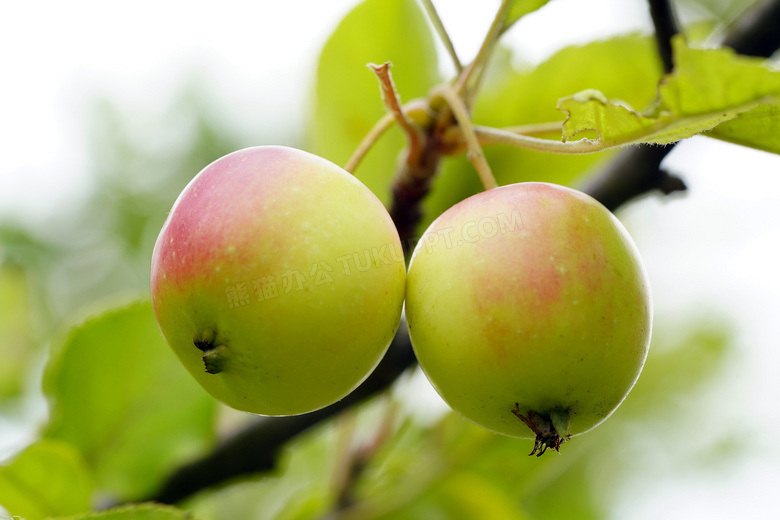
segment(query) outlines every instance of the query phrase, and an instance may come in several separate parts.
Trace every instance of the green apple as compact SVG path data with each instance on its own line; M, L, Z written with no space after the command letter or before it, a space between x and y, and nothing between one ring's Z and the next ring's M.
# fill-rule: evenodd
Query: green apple
M165 339L190 373L212 396L237 409L264 415L291 415L313 411L339 400L361 383L378 364L398 328L404 295L405 267L397 230L379 199L348 172L322 158L287 147L268 146L243 149L218 159L198 174L181 193L161 230L152 255L151 294L155 314Z
M535 451L557 446L571 436L586 432L605 420L621 403L637 380L647 355L651 331L651 301L648 280L635 245L619 221L596 200L576 190L545 183L520 183L488 190L467 199L449 209L433 222L415 248L407 277L406 316L415 353L428 379L447 403L471 421L505 435L537 439Z

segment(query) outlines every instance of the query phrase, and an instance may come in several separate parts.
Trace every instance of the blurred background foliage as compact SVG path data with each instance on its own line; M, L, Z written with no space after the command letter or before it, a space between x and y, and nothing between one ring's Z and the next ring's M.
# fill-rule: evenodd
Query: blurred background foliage
M195 76L183 86L164 114L152 121L141 120L109 98L95 99L86 118L92 186L76 206L59 208L56 219L39 226L5 215L0 228L0 428L27 421L36 425L37 434L19 436L4 449L0 475L0 506L29 520L75 514L102 505L135 499L153 491L174 468L213 447L218 440L251 419L214 403L186 374L160 337L148 303L149 262L154 241L173 201L189 180L208 163L233 150L268 141L273 121L253 134L237 135ZM611 419L595 430L563 446L561 454L529 459L530 443L492 434L437 406L420 408L420 373L401 378L392 391L306 433L288 446L276 470L199 493L181 506L203 519L401 518L406 519L607 519L631 477L663 478L663 471L704 472L722 467L751 448L736 425L706 436L696 428L703 400L720 381L735 356L735 333L728 317L691 315L680 325L657 320L650 357L636 388ZM368 61L393 61L395 80L405 101L424 95L440 78L439 56L419 5L413 0L365 0L344 19L322 50L309 129L276 144L302 147L342 164L383 111L374 77L364 68ZM651 37L631 34L562 50L537 67L518 65L519 58L508 46L498 49L475 109L476 122L496 126L561 120L554 108L557 98L590 87L642 109L653 100L660 69ZM498 147L486 151L501 183L536 180L573 184L608 158L609 154L567 158ZM464 159L447 160L426 203L425 224L453 203L479 190L478 179ZM357 173L385 202L403 138L395 129L371 153ZM691 34L721 30L748 2L740 0L687 1L677 3L692 19Z

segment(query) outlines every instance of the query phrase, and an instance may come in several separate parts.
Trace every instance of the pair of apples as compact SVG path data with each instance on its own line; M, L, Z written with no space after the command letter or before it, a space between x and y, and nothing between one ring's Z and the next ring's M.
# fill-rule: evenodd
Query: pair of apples
M404 303L410 336L421 367L444 400L470 420L493 431L517 437L536 438L542 449L595 427L614 411L635 383L646 358L651 328L651 303L647 278L634 244L618 220L598 202L577 190L545 183L520 183L492 189L461 201L436 219L418 242L407 273L398 232L383 205L369 189L340 167L309 153L285 147L267 146L239 150L215 161L198 174L179 196L157 240L152 259L151 292L154 310L163 335L186 368L211 395L237 409L264 415L292 415L314 411L337 401L355 389L379 363L398 328Z

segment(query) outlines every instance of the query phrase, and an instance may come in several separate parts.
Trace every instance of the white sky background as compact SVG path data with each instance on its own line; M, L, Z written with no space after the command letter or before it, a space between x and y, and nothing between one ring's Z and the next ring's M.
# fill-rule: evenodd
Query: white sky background
M250 129L266 118L277 121L286 113L293 123L279 132L286 137L301 125L319 47L355 0L226 0L218 5L180 1L138 0L130 4L84 0L63 2L30 0L4 3L0 10L0 214L43 224L69 204L76 204L89 186L85 111L95 93L108 96L139 117L151 121L165 109L180 82L193 71L201 72L217 105L237 128ZM775 324L780 317L780 158L701 138L679 145L667 162L692 188L685 197L643 201L620 212L644 256L653 285L657 321L683 319L693 308L733 317L739 326L739 359L725 385L707 398L714 406L691 419L690 431L718 431L738 420L747 426L746 441L755 447L755 457L746 457L723 471L705 475L676 474L676 461L658 457L657 474L633 477L619 495L615 519L764 517L780 484L779 413L777 402L780 334ZM561 46L624 31L651 31L649 16L640 0L557 0L517 25L507 37L528 58L537 62ZM498 1L438 0L437 4L463 61L474 55ZM663 452L663 446L651 446L649 456Z

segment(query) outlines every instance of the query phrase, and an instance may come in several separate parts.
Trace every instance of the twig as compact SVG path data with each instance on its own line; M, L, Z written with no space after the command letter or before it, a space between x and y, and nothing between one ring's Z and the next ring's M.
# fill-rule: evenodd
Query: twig
M371 440L360 445L355 445L356 414L350 411L343 414L348 421L341 426L339 445L339 462L334 480L336 491L335 509L329 517L337 516L340 511L350 508L356 503L355 496L355 487L371 460L383 446L392 433L396 415L397 407L388 396L383 403L386 409L379 427Z
M357 168L362 160L368 152L378 140L396 121L395 115L387 112L371 129L362 140L347 162L344 169L352 174Z
M236 477L271 470L276 466L276 458L284 445L299 434L346 409L358 404L386 389L403 373L416 362L405 324L403 321L385 356L377 368L353 393L336 403L318 411L302 415L286 417L260 417L243 430L232 435L206 456L180 468L170 476L159 491L141 500L169 504L174 504L205 488L217 485Z
M673 68L673 55L671 41L672 37L679 32L678 30L672 6L668 0L648 0L650 12L655 29L656 42L665 73L671 73Z
M557 132L560 134L562 130L562 124L561 120L556 122L550 122L521 125L512 126L503 128L504 131L522 135L532 136L545 135Z
M513 0L502 0L501 4L499 8L488 32L475 58L463 71L458 78L455 86L455 90L458 96L463 96L466 91L469 81L476 73L477 82L487 61L492 53L492 49L496 42L503 26L508 10Z
M627 201L641 195L658 189L667 194L677 191L684 191L686 187L683 181L660 169L660 164L673 148L673 144L665 147L648 145L643 145L625 150L611 161L607 165L598 175L590 177L578 188L600 201L604 206L613 211Z
M433 3L432 0L422 0L422 3L426 11L431 22L440 38L452 61L458 75L462 72L463 68L462 64L457 54L453 44Z
M531 137L550 136L555 133L557 137L560 137L562 130L562 122L550 122L544 123L512 126L497 129L475 125L473 127L481 145L497 144L499 142L490 136L492 130L500 130L501 134L508 133ZM447 149L448 155L456 155L463 152L468 148L462 131L459 127L451 127L446 133L444 139L448 143L452 143ZM515 145L517 143L504 143Z
M402 129L407 135L409 142L409 154L407 160L414 163L421 154L424 147L425 138L419 127L411 121L402 108L398 94L394 84L389 70L391 63L387 62L381 65L377 65L372 63L368 65L374 72L379 80L384 102L389 112L394 116L396 121Z
M661 162L674 148L675 144L664 147L646 146L634 147L623 151L596 175L590 177L580 188L593 196L611 210L640 195L657 189L667 193L684 189L684 182L660 169ZM738 53L759 57L770 57L780 46L780 33L777 29L780 25L780 0L769 0L753 9L746 11L734 25L733 29L725 40L724 45L732 46ZM626 172L633 172L629 176Z
M558 140L544 139L496 128L474 125L473 129L481 144L505 144L537 151L564 154L587 154L605 150L615 145L607 145L600 141L596 140L582 139L575 141L563 142Z
M348 409L337 417L338 433L338 438L336 450L337 461L332 481L332 492L335 497L335 509L340 510L348 507L354 503L352 495L352 484L361 472L362 468L354 446L357 423L356 410Z
M468 146L468 157L477 171L482 183L486 190L494 188L498 186L490 167L483 153L477 136L471 123L469 115L463 102L452 87L445 85L435 89L432 93L433 97L439 96L446 100L456 119L459 126L462 130Z
M437 171L441 156L441 150L432 142L437 141L436 128L430 128L431 133L428 138L429 146L427 146L417 162L412 164L408 160L402 162L392 186L392 202L389 212L399 234L405 255L409 255L415 244L417 226L422 216L421 202L430 190L431 180Z
M724 42L725 45L733 48L742 54L761 57L770 57L780 46L780 7L780 0L767 0L748 10L737 19Z

